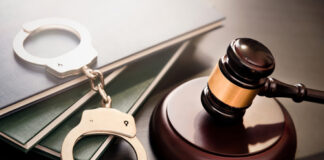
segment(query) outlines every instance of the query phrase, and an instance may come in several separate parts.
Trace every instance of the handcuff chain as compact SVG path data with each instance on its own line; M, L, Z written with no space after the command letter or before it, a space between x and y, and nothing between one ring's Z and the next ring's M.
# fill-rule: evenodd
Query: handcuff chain
M108 95L107 94L104 89L105 84L104 83L104 78L102 72L99 70L94 70L86 66L83 66L82 69L83 73L87 76L90 81L91 89L97 92L101 95L102 99L101 103L103 107L107 108L111 108L111 97ZM98 78L98 81L97 86L95 82Z

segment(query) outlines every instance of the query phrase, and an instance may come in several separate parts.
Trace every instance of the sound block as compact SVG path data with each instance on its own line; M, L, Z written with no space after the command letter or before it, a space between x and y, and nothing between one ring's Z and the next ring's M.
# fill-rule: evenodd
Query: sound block
M259 97L255 98L252 105L247 110L241 123L229 124L225 124L214 119L204 110L201 101L201 94L207 83L207 77L203 77L188 82L180 86L174 90L157 106L152 115L150 123L150 141L155 154L162 159L178 159L195 160L218 159L226 160L239 159L243 160L254 159L294 159L296 148L296 134L293 122L287 111L277 100L268 98Z

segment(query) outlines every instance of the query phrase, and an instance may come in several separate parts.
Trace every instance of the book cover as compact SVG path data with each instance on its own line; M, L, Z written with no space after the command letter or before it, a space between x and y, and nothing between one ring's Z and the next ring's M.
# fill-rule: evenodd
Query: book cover
M46 73L45 68L23 62L24 61L14 55L12 47L13 39L24 23L35 20L48 17L60 17L74 20L85 26L91 34L93 45L98 53L97 63L92 68L98 68L103 72L108 72L119 67L135 60L176 44L219 27L223 16L215 10L213 2L208 0L193 1L181 0L164 0L152 1L148 0L126 1L115 0L109 1L80 1L76 0L66 1L51 1L47 0L41 1L32 0L28 1L8 0L0 1L0 10L1 14L0 19L2 34L0 38L0 58L3 61L0 64L2 71L0 90L0 116L14 112L44 99L59 93L66 89L74 86L87 79L82 75L61 79L55 77ZM48 44L43 47L45 48L51 44Z
M58 125L64 121L67 117L77 110L93 96L95 95L95 92L90 90L90 86L89 83L85 83L80 86L64 92L58 95L36 104L19 112L0 119L0 137L12 145L26 152ZM172 59L176 59L182 52L187 43L180 46L179 45L160 51L161 52L153 56L147 57L125 68L119 69L108 75L105 79L105 83L110 86L112 81L117 77L131 75L135 74L140 75L144 72L149 72L149 74L144 74L141 78L136 80L132 79L129 79L129 83L135 84L140 83L146 84L148 85L153 83L150 81L152 75L162 67L169 63L173 63ZM150 71L148 65L156 64L157 69ZM138 85L137 87L138 91L145 89L147 90L146 86ZM125 84L119 88L123 91L123 86L127 86ZM133 97L138 95L129 95ZM124 81L121 83L128 83Z

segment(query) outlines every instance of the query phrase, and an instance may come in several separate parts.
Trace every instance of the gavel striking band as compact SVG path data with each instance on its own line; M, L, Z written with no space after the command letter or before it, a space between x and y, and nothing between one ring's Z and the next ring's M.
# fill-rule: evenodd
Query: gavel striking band
M242 119L246 109L251 105L253 100L257 94L269 97L288 97L293 98L294 101L299 102L303 101L303 100L316 102L320 103L324 103L324 92L307 88L302 84L298 84L294 86L286 84L272 78L266 78L274 71L275 65L274 58L269 49L259 42L255 40L247 38L240 38L232 41L228 47L226 55L221 58L209 77L207 87L204 89L201 97L203 105L210 115L216 118L227 121L234 121Z

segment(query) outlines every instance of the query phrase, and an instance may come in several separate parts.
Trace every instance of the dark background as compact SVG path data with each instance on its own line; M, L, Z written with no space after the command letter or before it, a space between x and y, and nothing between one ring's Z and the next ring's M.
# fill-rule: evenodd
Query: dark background
M243 1L225 0L211 0L211 5L213 5L222 13L226 16L223 27L209 33L203 36L195 38L192 45L180 58L163 79L136 115L137 131L137 135L143 144L148 154L148 159L157 159L152 152L149 142L148 131L149 119L154 108L161 99L164 96L175 87L183 82L198 76L207 76L220 57L224 55L229 42L235 38L242 37L249 37L260 41L268 47L272 52L276 61L276 68L272 76L278 79L291 84L302 82L308 87L324 90L324 1L318 0L247 0ZM324 106L322 105L308 102L296 103L289 99L278 98L279 100L288 110L294 121L297 133L297 148L296 159L324 159L324 124ZM102 159L135 159L134 154L130 146L125 142L117 140L113 148L108 148ZM0 144L2 156L10 157L12 159L24 156L24 159L46 159L33 153L26 155L8 145L1 141Z

